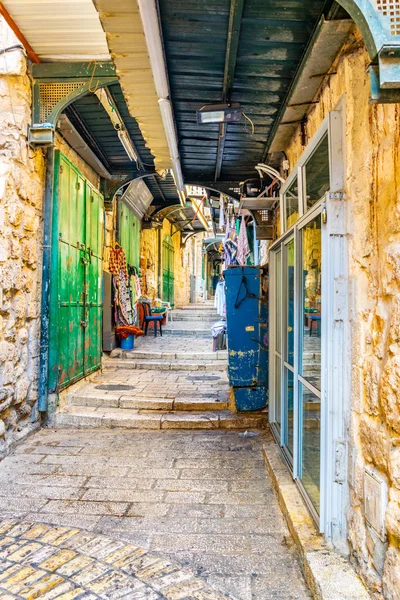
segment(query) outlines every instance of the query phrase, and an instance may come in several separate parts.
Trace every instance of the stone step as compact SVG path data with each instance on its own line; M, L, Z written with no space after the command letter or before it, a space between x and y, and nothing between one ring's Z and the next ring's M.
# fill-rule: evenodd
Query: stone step
M68 396L68 401L70 406L79 406L95 408L106 408L143 410L152 412L156 411L181 411L185 412L200 411L216 411L227 410L229 406L229 401L228 394L220 393L220 400L217 393L213 398L210 394L201 396L199 394L191 396L164 397L137 395L120 395L99 393L95 394L82 391L81 393L77 392Z
M68 406L54 414L52 423L57 427L63 428L67 427L80 428L116 428L139 429L235 429L242 430L263 428L267 426L267 412L251 413L234 413L227 411L194 412L190 413L180 411L164 412L148 412L144 410L136 410L132 409L74 406Z
M174 311L181 311L179 310L188 311L210 311L214 312L215 310L214 303L209 303L211 304L198 304L179 306L174 308Z
M170 326L173 324L168 324L168 326L163 329L163 335L166 335L192 337L210 338L210 343L212 338L211 327L195 328L179 326L181 327L176 327Z
M152 360L150 359L121 359L111 358L103 360L103 366L105 369L109 368L132 369L164 371L211 371L226 371L227 367L227 363L226 359L218 360L210 362L204 361L165 360L159 359Z
M182 314L176 314L178 315L173 314L171 320L173 322L184 322L203 323L201 322L213 323L219 320L221 318L217 315L199 315L195 314L195 315L186 314L180 315Z
M196 363L203 361L214 361L212 362L223 360L227 361L228 356L227 351L207 352L167 352L145 351L137 350L127 351L120 348L112 350L111 358L134 360L138 359L161 360L183 360L196 361ZM107 356L104 360L108 360Z

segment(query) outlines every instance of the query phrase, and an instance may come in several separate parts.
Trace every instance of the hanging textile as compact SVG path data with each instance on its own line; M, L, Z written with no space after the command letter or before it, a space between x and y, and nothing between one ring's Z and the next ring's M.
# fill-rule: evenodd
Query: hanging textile
M219 281L216 287L214 302L214 307L216 308L218 315L225 317L226 315L226 306L225 289L225 285L224 281Z
M225 237L223 242L224 252L225 266L236 265L237 263L236 255L237 253L237 234L235 230L235 224L233 218L231 223L228 217L227 222Z
M247 264L247 260L250 255L250 249L248 241L245 219L244 215L242 217L239 233L236 258L239 265L244 266Z
M114 302L114 309L115 323L117 326L124 325L133 325L133 315L131 298L130 293L130 279L127 268L125 252L122 247L110 249L109 266L110 272L113 276Z
M223 195L220 195L220 204L219 223L219 227L220 231L223 231L225 227L225 218L224 209L225 211L224 203L224 199Z

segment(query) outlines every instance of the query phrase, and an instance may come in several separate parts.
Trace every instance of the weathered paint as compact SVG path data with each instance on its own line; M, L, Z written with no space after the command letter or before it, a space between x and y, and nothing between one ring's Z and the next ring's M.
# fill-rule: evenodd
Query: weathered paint
M49 384L50 390L57 391L100 367L101 357L102 297L103 207L102 197L65 156L56 150L56 166L58 170L58 185L55 185L54 204L55 209L53 223L51 294Z
M118 205L119 216L118 214L119 234L119 242L124 250L128 265L132 265L138 269L139 269L140 256L140 235L141 223L123 202L119 202Z
M174 296L174 255L175 253L171 238L169 235L164 238L163 242L162 263L162 300L170 303L173 307L175 303Z
M228 369L229 383L234 389L234 393L237 410L255 410L265 407L267 402L268 366L268 359L266 338L267 332L267 306L260 300L261 292L260 269L252 267L235 267L225 271L226 299L228 339ZM252 296L247 296L247 290Z

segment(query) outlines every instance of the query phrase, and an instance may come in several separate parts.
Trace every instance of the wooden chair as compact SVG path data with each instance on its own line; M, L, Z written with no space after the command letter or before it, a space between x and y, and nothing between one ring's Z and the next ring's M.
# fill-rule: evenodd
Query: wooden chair
M154 336L157 337L157 323L159 323L160 329L160 334L162 338L162 323L163 315L151 315L151 309L150 304L146 302L141 302L143 310L143 314L142 329L145 333L145 336L147 336L148 328L150 322L154 322Z

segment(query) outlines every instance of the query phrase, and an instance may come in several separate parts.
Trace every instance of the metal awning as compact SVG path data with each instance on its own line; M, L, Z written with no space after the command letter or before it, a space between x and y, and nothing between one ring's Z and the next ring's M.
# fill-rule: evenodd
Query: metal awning
M323 17L316 30L300 65L296 76L293 82L284 106L275 124L271 134L271 144L269 148L269 152L279 152L285 150L296 129L311 105L314 98L324 79L330 75L331 65L354 25L351 19L326 21Z
M61 61L110 60L110 53L107 45L106 36L102 27L98 13L91 0L47 0L42 2L29 0L4 0L3 4L36 53L42 61Z
M203 232L204 228L198 218L195 218L195 210L189 203L184 207L177 205L173 205L162 209L152 213L151 217L153 221L153 225L159 224L161 226L163 219L167 219L172 223L183 233L188 233Z

